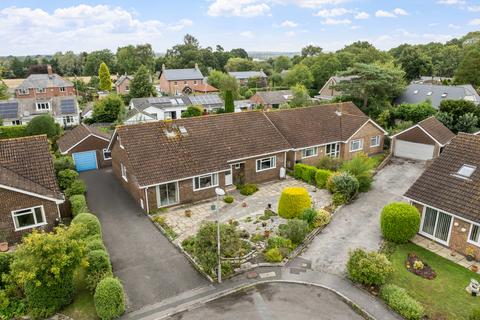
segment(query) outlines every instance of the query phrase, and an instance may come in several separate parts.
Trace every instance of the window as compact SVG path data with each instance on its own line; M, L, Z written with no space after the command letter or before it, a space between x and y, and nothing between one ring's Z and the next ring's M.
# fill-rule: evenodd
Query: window
M334 158L338 158L340 153L340 147L339 143L334 143L330 144L327 144L325 148L326 148L325 152L326 156L328 156Z
M276 167L276 157L275 156L271 157L262 159L258 159L256 162L256 170L257 172L267 170L272 169Z
M376 147L380 146L380 136L373 136L375 137L371 137L370 142L370 147Z
M318 147L314 147L310 148L307 148L302 150L302 159L311 157L319 155L318 154Z
M197 85L197 80L194 80L193 84L194 82L194 85Z
M178 85L177 81L174 81L174 85L177 86Z
M184 81L184 85L187 85L187 81Z
M59 91L61 92L65 92L66 90L66 88L64 87L59 87Z
M128 91L130 90L129 87L130 86L125 86L125 91L129 92Z
M475 224L472 224L470 230L469 238L469 242L472 242L478 245L480 245L480 226Z
M36 105L37 111L48 110L50 110L50 102L37 102Z
M355 139L357 140L352 140L350 143L350 152L353 152L358 151L363 149L363 139Z
M124 164L123 163L119 164L121 165L121 175L124 180L128 182L127 174L127 170Z
M240 163L236 163L234 167L237 171L238 170L241 168L241 164Z
M19 120L14 120L11 122L12 126L18 125L20 125L23 123Z
M111 151L107 150L108 149L103 149L103 156L104 160L110 160L111 158Z
M69 126L74 124L74 120L75 120L73 116L69 115L65 116L63 116L63 122L64 126Z
M18 91L17 91L19 95L28 95L29 93L29 89L18 89Z
M462 177L467 178L471 177L471 175L475 172L476 168L475 166L468 165L464 164L457 172L457 175Z
M169 119L173 120L177 118L176 116L176 114L177 116L176 111L165 111L164 114L164 119Z
M157 205L157 207L161 207L168 206L178 203L179 201L177 189L178 189L176 181L171 183L163 184L156 187Z
M426 207L422 220L422 224L420 233L426 236L434 239L440 242L447 243L448 238L451 224L452 220L452 216L429 207Z
M45 214L44 213L43 206L39 206L37 207L33 207L31 208L14 211L12 213L15 229L17 231L29 228L37 227L46 224Z
M44 88L36 88L36 93L45 93L46 91L46 89Z
M215 174L211 174L200 176L193 178L193 190L195 191L199 190L218 186L218 173L213 173Z

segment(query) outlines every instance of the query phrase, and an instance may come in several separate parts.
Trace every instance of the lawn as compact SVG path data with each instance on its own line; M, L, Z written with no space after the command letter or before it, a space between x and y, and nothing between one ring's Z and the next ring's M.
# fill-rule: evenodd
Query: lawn
M93 300L93 295L85 288L84 273L83 269L79 268L76 273L75 278L77 287L77 291L73 302L62 311L59 312L73 319L78 320L98 320Z
M463 267L456 264L438 255L411 243L399 245L390 258L395 268L395 272L389 282L397 285L406 289L410 295L422 303L425 308L426 313L433 319L467 319L474 307L480 307L480 297L473 297L468 294L465 289L472 277L480 281L480 276ZM422 260L430 265L437 272L437 277L432 280L426 280L407 271L405 267L405 262L407 253L415 252Z

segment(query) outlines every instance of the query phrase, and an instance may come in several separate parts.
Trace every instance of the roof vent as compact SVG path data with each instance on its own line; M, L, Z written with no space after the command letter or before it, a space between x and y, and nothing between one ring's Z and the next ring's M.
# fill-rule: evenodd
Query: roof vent
M187 129L183 126L179 126L178 128L181 135L183 136L187 136L188 134L188 133Z
M336 110L335 113L337 116L342 116L342 113L340 111Z
M448 94L446 92L441 95L442 98L446 98Z
M465 164L457 171L456 176L457 176L461 178L470 178L472 174L476 171L476 166L474 166Z

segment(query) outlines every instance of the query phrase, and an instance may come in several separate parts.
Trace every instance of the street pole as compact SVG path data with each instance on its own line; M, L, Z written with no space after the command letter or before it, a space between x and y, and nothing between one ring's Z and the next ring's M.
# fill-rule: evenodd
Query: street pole
M217 269L218 275L217 274L218 279L218 283L221 283L221 260L220 241L220 223L219 206L218 208L219 203L218 198L219 200L219 196L217 193L216 198L216 203L217 223L217 245L218 265L218 271Z

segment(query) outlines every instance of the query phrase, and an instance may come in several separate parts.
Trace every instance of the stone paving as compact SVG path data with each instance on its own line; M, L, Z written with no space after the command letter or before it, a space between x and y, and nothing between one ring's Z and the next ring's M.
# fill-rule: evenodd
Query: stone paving
M235 220L241 222L246 220L244 219L251 216L254 221L256 217L262 215L269 204L272 204L272 209L276 212L278 208L278 203L282 190L286 187L305 187L309 192L312 198L313 203L316 208L321 208L331 203L331 196L328 191L316 188L303 182L287 176L287 179L280 181L258 184L259 190L254 194L248 197L241 195L236 189L227 193L236 199L232 204L226 204L221 197L219 200L220 220L224 222ZM160 214L165 217L167 224L179 235L174 242L179 243L189 236L194 235L203 221L212 221L216 220L216 216L214 208L216 200L214 197L213 199L197 204L176 207Z

